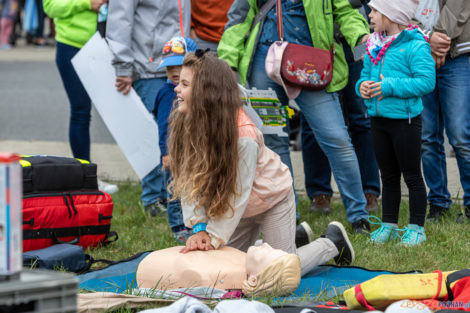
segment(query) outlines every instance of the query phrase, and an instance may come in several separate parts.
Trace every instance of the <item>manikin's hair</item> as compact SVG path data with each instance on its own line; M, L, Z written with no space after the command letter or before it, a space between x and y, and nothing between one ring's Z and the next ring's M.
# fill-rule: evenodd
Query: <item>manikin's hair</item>
M182 198L186 201L196 203L195 209L204 208L206 215L211 218L217 218L229 211L233 212L231 201L237 192L238 136L237 117L241 102L237 81L233 72L226 62L218 59L214 54L207 52L197 56L192 52L184 58L183 67L191 70L193 74L191 86L191 99L185 112L174 111L171 117L169 141L169 153L171 157L170 168L173 178L170 188L172 189L174 198Z
M248 277L242 284L242 290L245 296L286 296L296 290L300 282L301 274L300 260L298 256L294 254L287 254L277 258L266 268L255 276Z

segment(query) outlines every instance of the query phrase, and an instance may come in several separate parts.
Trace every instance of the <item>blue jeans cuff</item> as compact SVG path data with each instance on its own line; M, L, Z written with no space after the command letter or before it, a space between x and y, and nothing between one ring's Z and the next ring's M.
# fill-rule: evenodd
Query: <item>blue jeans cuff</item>
M379 197L380 196L380 192L374 191L376 190L368 189L364 189L364 194L371 194L377 196L375 197Z
M172 232L175 233L183 230L184 228L185 230L185 226L183 225L179 225L177 226L171 227Z
M430 205L433 205L445 208L445 209L449 209L450 207L450 203L446 202L431 202Z
M365 215L361 216L357 216L354 218L355 219L349 222L352 224L358 221L363 219L367 221L370 221L368 220L369 216L370 215Z
M326 192L318 191L314 193L313 192L312 198L313 198L320 195L327 195L331 196L334 194L331 192Z

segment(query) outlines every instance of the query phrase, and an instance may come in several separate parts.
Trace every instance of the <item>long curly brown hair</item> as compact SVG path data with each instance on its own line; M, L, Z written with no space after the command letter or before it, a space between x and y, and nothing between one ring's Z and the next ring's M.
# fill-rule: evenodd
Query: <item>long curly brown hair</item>
M169 151L171 160L170 167L173 179L170 185L174 198L183 198L187 201L197 203L196 208L204 208L207 216L211 218L217 218L229 211L233 211L231 201L236 194L238 159L238 151L237 144L238 138L237 115L241 104L239 91L235 75L226 62L220 60L210 52L197 56L193 53L186 55L182 67L191 69L193 74L191 95L191 99L185 112L173 111L170 122Z

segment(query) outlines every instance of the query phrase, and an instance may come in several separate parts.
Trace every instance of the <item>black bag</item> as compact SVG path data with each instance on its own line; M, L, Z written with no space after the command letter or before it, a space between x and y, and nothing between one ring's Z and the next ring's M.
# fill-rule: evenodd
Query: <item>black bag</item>
M97 165L85 160L63 157L51 156L35 155L33 156L22 156L20 163L23 169L23 191L25 194L30 193L40 193L53 191L88 190L98 190L97 173Z
M88 270L93 262L93 260L90 255L85 254L82 247L80 246L69 244L59 244L38 250L33 250L23 253L23 267L34 268L49 269L53 270L62 269L73 272L82 272Z

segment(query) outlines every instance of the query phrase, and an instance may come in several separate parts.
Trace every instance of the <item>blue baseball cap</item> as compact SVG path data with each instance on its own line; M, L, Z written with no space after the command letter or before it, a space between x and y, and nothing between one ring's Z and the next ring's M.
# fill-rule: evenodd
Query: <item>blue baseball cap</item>
M179 37L174 37L169 41L165 43L162 53L162 60L158 68L159 69L169 66L179 66L183 64L183 60L185 55L190 52L195 52L198 48L196 43L190 38L185 38L178 36Z

